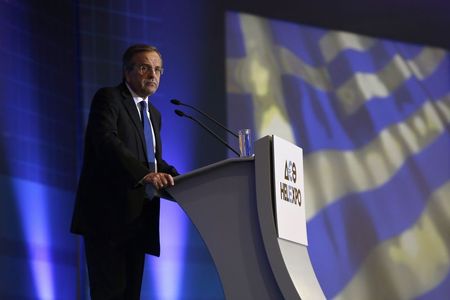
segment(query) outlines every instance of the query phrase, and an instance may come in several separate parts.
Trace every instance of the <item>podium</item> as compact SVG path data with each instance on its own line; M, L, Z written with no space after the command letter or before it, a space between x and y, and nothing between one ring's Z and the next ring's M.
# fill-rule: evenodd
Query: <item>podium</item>
M312 267L306 246L278 238L275 219L272 188L272 137L268 136L255 142L255 156L251 158L237 158L229 159L204 167L176 178L175 186L168 188L164 197L174 200L181 206L199 232L207 247L215 264L222 284L226 299L232 300L237 299L325 299Z

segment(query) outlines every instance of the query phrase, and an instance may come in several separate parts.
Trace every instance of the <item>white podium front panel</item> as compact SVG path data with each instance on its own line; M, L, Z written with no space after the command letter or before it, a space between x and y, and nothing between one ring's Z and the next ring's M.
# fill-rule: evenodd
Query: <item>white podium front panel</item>
M275 198L276 208L275 214L278 233L278 237L293 242L305 245L308 245L306 228L305 205L304 188L303 165L303 152L301 148L277 136L273 136L273 169L274 179L273 186Z

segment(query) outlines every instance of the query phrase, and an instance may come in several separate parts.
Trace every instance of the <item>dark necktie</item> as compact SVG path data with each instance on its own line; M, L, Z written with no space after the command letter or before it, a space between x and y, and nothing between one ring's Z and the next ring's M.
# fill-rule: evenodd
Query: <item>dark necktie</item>
M151 122L150 121L147 114L148 110L147 108L147 104L144 100L138 103L140 103L141 113L141 117L145 139L147 152L147 160L149 164L149 167L154 170L154 163L155 161L154 148L152 130Z

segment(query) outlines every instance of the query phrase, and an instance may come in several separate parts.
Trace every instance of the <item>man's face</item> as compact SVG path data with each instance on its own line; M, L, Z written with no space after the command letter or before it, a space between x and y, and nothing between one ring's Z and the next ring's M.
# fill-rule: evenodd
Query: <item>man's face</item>
M162 60L157 52L138 52L132 57L131 64L134 66L130 69L126 69L124 73L126 81L133 91L139 96L144 98L151 95L157 91L159 85L162 67Z

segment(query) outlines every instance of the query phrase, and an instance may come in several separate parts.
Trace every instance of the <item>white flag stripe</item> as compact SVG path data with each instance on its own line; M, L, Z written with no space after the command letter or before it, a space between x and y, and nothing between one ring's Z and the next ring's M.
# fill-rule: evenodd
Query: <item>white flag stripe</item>
M258 62L258 71L264 71L260 74L266 74L275 71L280 74L291 74L304 80L319 90L330 91L332 86L329 80L326 69L329 65L325 62L322 67L311 66L288 49L274 44L270 28L270 22L266 19L246 14L242 14L240 18L248 57L241 59L227 59L227 91L232 92L239 90L246 92L253 92L260 85L256 86L249 79L255 76L255 62ZM357 72L342 85L336 89L343 102L348 97L357 97L358 106L354 106L353 112L360 105L374 96L385 97L414 74L421 81L434 72L447 54L444 50L432 47L423 47L422 51L413 59L404 60L401 54L395 55L388 64L376 73L365 73ZM324 56L328 58L342 51L350 49L366 51L378 40L345 32L332 31L321 39L320 45Z
M376 73L367 73L355 72L353 76L347 80L344 84L337 88L336 93L346 113L351 114L353 113L368 101L376 97L383 98L387 97L397 89L407 80L414 76L421 80L423 80L439 67L445 57L445 52L439 49L425 48L416 58L418 60L404 60L402 56L398 55L393 56L390 62L382 69ZM423 61L428 58L428 61Z
M376 44L377 40L373 38L361 36L346 32L338 31L329 31L325 36L320 39L319 45L321 49L323 57L327 63L332 61L337 55L343 51L352 49L357 51L364 52Z
M289 50L283 47L276 47L276 54L280 62L281 73L293 75L303 80L308 83L315 88L320 90L327 91L331 91L332 89L331 83L328 74L328 72L325 67L313 67L309 65L300 59L293 53Z
M443 133L450 122L450 94L435 102L428 101L413 115L404 121L385 129L372 141L364 147L353 151L320 151L312 153L306 156L304 161L305 183L305 192L308 200L307 211L307 220L311 219L323 208L344 195L356 192L361 192L378 187L388 181L398 170L408 158L421 151Z
M431 195L427 207L414 225L397 237L385 241L377 246L369 255L353 278L335 299L412 299L436 287L448 274L450 270L450 246L448 242L450 223L450 180ZM386 284L386 277L388 273L390 284Z
M410 67L413 70L414 74L418 79L423 80L435 71L435 70L444 59L446 59L447 54L444 50L437 48L431 47L427 47L422 50L420 54L416 56L413 60L407 60Z
M255 85L252 79L256 76L265 76L269 78L271 73L276 73L279 77L283 74L288 74L298 77L317 89L326 92L333 92L333 84L330 79L326 67L314 67L307 64L286 48L271 45L267 37L263 39L261 35L253 36L252 39L260 38L259 44L264 44L264 49L257 47L253 48L246 58L240 59L227 59L227 92L234 93L248 93L257 92L261 85ZM375 97L383 98L388 96L414 75L419 80L424 80L436 70L445 58L445 51L434 48L425 48L412 60L404 60L401 55L395 55L378 73L356 72L341 85L334 89L345 111L350 114ZM258 68L254 68L257 61ZM267 83L266 87L271 86Z

